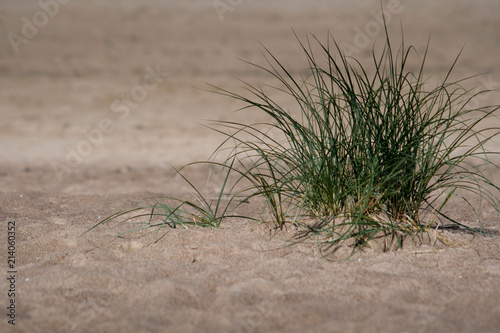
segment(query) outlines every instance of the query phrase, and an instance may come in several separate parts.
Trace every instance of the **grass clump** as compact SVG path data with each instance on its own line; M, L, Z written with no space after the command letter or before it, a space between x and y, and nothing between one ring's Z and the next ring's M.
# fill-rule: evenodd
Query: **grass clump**
M276 227L282 228L289 222L299 227L299 239L318 235L322 251L334 251L344 244L350 244L355 252L381 236L388 237L400 246L405 237L414 237L434 226L442 225L444 220L473 232L482 232L481 228L462 224L445 215L444 209L452 197L459 197L475 211L463 192L478 196L500 212L498 204L499 187L486 178L482 171L485 166L499 167L489 160L493 153L484 148L500 131L489 120L495 117L498 106L467 108L476 95L461 87L463 80L449 82L450 75L457 62L457 56L443 80L429 88L430 82L424 75L427 47L416 70L410 67L409 58L419 56L413 47L406 47L403 38L397 50L393 48L386 29L386 42L379 55L373 49L371 66L362 64L356 59L347 57L332 38L324 44L313 36L304 43L298 40L308 64L308 75L294 75L266 48L267 66L254 65L278 81L275 87L253 86L245 83L246 96L216 87L216 92L242 101L247 108L262 110L270 119L268 123L250 124L219 121L216 130L228 136L216 153L231 145L226 162L218 163L209 161L204 163L220 166L229 174L238 175L229 192L231 199L264 197L266 209ZM217 201L215 212L207 201L193 202L180 201L180 206L151 206L150 216L161 208L164 225L190 223L189 219L206 221L208 226L219 226L224 218L234 215L228 204L220 211L221 200ZM295 102L290 111L270 97L277 92L282 93ZM218 198L227 195L228 175ZM195 212L179 214L181 206L188 206Z

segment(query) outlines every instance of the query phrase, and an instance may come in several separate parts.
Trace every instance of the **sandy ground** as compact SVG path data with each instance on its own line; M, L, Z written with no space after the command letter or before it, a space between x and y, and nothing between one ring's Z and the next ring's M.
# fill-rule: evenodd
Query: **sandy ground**
M370 47L363 47L358 31L377 28L378 1L221 1L227 10L218 13L212 1L77 1L48 8L52 15L45 15L37 1L2 0L0 7L0 210L2 241L0 252L3 273L7 275L7 222L16 221L16 326L7 324L8 280L0 279L1 332L498 332L500 328L500 236L491 237L442 232L458 246L411 247L395 252L366 251L343 263L322 260L311 245L283 248L289 233L271 236L263 225L239 220L228 221L221 230L195 229L170 229L159 242L147 247L151 235L132 234L119 238L113 236L125 228L114 222L80 238L81 233L109 214L139 205L149 192L161 195L185 195L185 185L177 178L169 180L173 166L207 158L223 137L202 126L204 119L259 121L266 119L256 112L233 113L241 104L202 90L206 82L238 90L237 77L253 83L267 83L269 78L236 58L262 63L260 41L298 73L306 67L291 28L301 37L308 31L324 38L329 30L340 42L359 47L354 54L364 62L370 57ZM422 51L430 31L432 36L427 72L443 75L461 48L466 45L455 74L460 77L486 72L485 80L471 79L471 85L500 89L500 40L499 1L461 1L448 2L420 1L396 1L389 26L396 33L402 20L407 41ZM499 217L487 209L480 213L490 231L500 230ZM193 169L187 176L203 181L206 169ZM449 208L465 222L470 218L456 206ZM481 103L498 103L498 95L490 94ZM259 209L251 202L245 209L255 213ZM370 43L382 35L374 33ZM490 175L498 182L500 173Z

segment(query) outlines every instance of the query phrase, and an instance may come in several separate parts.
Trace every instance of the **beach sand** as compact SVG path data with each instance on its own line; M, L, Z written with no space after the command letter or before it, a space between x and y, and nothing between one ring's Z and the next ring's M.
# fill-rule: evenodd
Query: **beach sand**
M273 232L260 223L236 219L226 221L221 229L168 229L157 242L148 246L153 234L135 233L114 237L128 227L113 221L81 237L82 233L112 213L140 206L150 195L186 196L187 185L178 177L171 178L174 167L207 158L225 137L206 127L207 119L255 122L267 120L256 110L235 112L242 104L206 91L207 83L242 92L237 78L253 83L273 84L268 76L238 59L264 64L261 42L298 75L307 68L293 31L303 39L309 31L324 41L328 31L343 45L354 46L354 55L363 62L370 61L372 42L382 41L378 1L139 1L75 1L46 8L48 16L36 1L3 0L0 6L0 117L0 197L1 267L7 278L7 222L16 221L16 326L7 323L9 280L0 279L0 332L498 332L500 328L500 238L454 231L437 231L439 237L449 239L448 245L434 241L436 233L424 244L390 252L369 249L342 263L322 259L313 243L286 247L293 231ZM432 31L426 73L441 78L464 46L454 79L485 72L484 78L472 78L468 85L500 89L500 26L498 1L460 1L448 6L431 1L390 1L389 28L396 38L403 24L406 42L422 52ZM500 217L490 209L479 210L487 230L500 232ZM455 203L447 209L464 223L475 218ZM204 185L207 168L188 169L185 175ZM256 202L243 205L247 213L258 216L261 207ZM499 104L498 94L487 94L480 103ZM500 172L488 172L493 181L500 184ZM216 183L202 188L215 193ZM217 10L213 4L227 4Z

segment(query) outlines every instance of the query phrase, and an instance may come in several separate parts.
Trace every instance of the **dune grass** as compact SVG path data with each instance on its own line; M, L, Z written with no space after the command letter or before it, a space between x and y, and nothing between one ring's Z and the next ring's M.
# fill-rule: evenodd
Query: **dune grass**
M302 42L297 38L308 64L307 76L293 75L269 50L265 49L266 66L251 64L276 79L276 86L255 86L243 83L247 93L243 95L215 87L215 92L243 102L246 109L261 110L271 119L268 123L248 124L229 122L217 122L213 129L227 136L215 154L224 152L228 159L224 162L207 161L202 163L220 167L227 173L217 201L210 202L192 185L195 201L177 200L178 204L172 206L159 201L147 208L149 212L135 217L149 217L143 228L196 225L219 227L225 218L237 216L238 202L254 198L264 198L265 208L276 228L282 228L290 223L298 227L298 241L317 236L322 251L328 254L345 245L350 245L355 253L374 239L389 238L400 247L406 237L412 238L434 227L448 223L473 232L482 232L482 228L463 224L445 215L444 210L451 197L461 198L473 211L477 210L463 193L479 197L499 212L500 188L482 173L485 166L499 168L489 160L496 152L486 151L485 146L500 133L490 120L497 117L498 106L469 108L470 103L481 91L474 94L461 86L464 80L448 82L458 56L442 80L432 85L424 71L428 48L420 55L401 38L398 48L394 49L386 28L386 43L378 55L374 46L371 63L365 64L346 56L332 37L323 43L313 36ZM290 110L270 98L277 93L284 94L295 103ZM411 56L421 60L416 70L408 65ZM127 211L107 218L102 224L132 211ZM159 217L161 222L151 223L152 217ZM230 175L237 178L229 183Z

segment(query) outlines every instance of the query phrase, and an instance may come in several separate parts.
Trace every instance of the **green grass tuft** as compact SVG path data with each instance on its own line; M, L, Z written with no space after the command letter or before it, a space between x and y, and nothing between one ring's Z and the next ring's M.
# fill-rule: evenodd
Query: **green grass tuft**
M478 196L499 211L499 187L485 177L482 171L485 165L498 168L489 158L497 152L489 152L483 147L500 134L499 128L491 125L499 106L467 108L476 95L460 86L464 80L448 82L458 56L443 80L429 88L431 82L424 75L428 44L416 71L409 68L409 58L419 56L413 47L406 47L403 38L397 50L393 48L386 29L386 42L380 54L372 52L372 63L363 65L357 59L346 57L332 37L324 44L313 36L304 43L297 38L308 63L308 76L295 76L266 48L267 66L254 65L278 81L275 87L245 85L246 96L215 87L216 92L244 102L244 109L259 109L272 119L264 124L245 124L219 121L215 130L228 136L215 153L219 153L230 144L228 158L224 163L204 162L222 167L228 173L216 204L210 204L193 185L197 201L178 201L179 205L173 207L157 203L150 208L150 218L159 210L164 222L155 227L194 224L219 228L223 219L234 215L230 203L237 198L264 198L267 211L278 229L291 222L299 227L298 240L306 239L311 236L318 236L321 250L330 253L346 243L352 246L354 252L363 248L372 240L388 237L400 246L406 237L412 238L446 221L472 232L481 232L481 229L462 224L445 215L444 209L452 197L458 197L470 204L463 192ZM270 97L278 92L292 98L295 109L288 110ZM230 174L238 176L229 189L228 181ZM220 199L229 193L231 198L229 203ZM191 212L180 210L187 206ZM115 215L102 222L119 217Z

